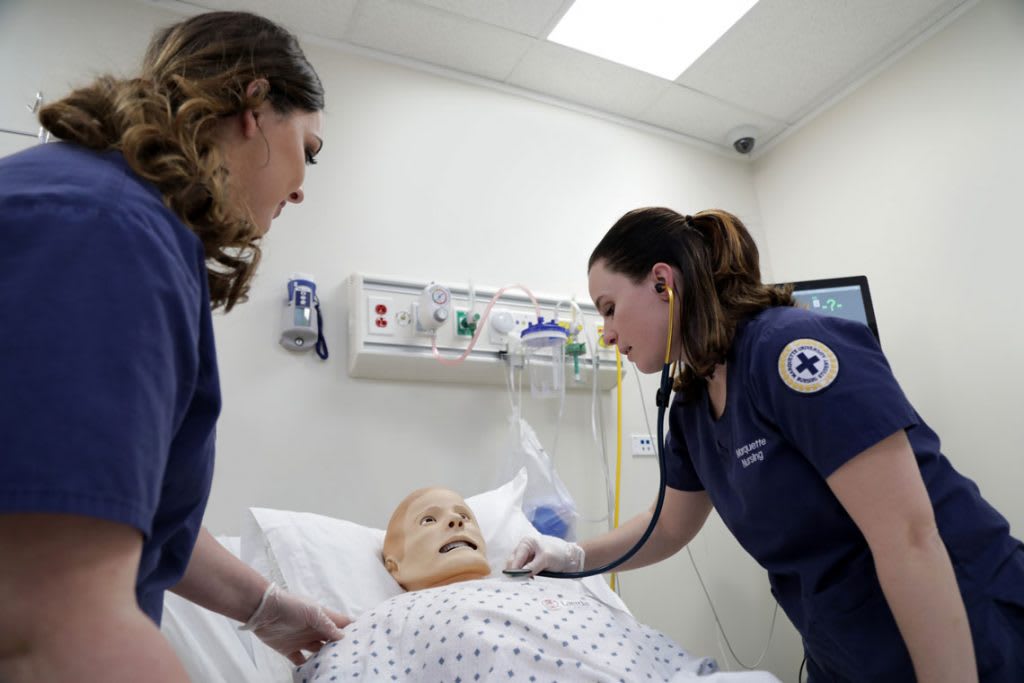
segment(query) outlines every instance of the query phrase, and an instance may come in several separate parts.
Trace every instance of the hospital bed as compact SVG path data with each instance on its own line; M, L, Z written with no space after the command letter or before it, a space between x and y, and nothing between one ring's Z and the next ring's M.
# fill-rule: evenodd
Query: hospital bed
M259 572L293 592L307 596L354 619L404 592L380 562L384 531L312 513L253 508L246 514L239 537L218 537L219 542ZM166 593L162 629L194 683L291 683L296 668L249 632L238 630L238 623L197 606L173 594ZM476 515L487 545L487 556L494 576L500 577L505 560L522 536L536 533L520 509L526 481L525 470L508 483L493 490L466 499ZM600 576L580 581L579 589L608 607L628 614L628 609ZM763 671L738 673L714 673L694 679L690 674L685 680L767 683L778 680ZM715 667L701 666L701 671L713 671Z

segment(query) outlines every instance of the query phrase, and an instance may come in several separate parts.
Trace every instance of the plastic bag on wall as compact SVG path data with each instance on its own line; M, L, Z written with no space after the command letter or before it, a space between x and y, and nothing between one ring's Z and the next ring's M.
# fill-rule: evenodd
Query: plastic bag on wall
M574 500L555 470L550 458L545 451L532 427L522 418L513 415L510 419L509 446L505 461L508 472L499 472L499 476L516 472L524 466L527 470L528 480L523 500L523 511L536 529L542 533L570 540L575 538L577 510Z

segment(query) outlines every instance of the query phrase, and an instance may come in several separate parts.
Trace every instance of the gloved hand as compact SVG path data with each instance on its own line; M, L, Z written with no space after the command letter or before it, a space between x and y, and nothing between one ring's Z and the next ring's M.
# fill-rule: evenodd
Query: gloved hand
M577 544L565 541L557 537L546 535L542 535L538 537L524 537L508 559L505 568L526 568L534 574L544 570L559 572L570 572L581 571L584 566L585 554L583 548Z
M265 643L285 656L296 665L301 665L305 660L302 650L317 652L325 642L340 640L344 635L340 628L348 625L351 620L335 612L293 595L282 589L275 583L270 583L260 603L250 618L240 629L250 630Z

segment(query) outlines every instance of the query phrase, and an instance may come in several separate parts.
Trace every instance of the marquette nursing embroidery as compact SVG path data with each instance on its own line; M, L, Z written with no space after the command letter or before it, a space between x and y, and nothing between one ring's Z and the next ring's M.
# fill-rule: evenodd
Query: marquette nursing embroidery
M838 360L834 352L825 344L817 340L805 338L795 340L787 345L780 354L778 364L779 374L784 383L793 390L802 393L814 393L826 388L836 379L839 367Z

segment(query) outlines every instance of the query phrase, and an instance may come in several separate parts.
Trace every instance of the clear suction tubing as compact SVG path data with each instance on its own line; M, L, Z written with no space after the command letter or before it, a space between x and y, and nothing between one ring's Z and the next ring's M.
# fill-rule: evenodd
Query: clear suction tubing
M564 368L565 348L569 333L564 327L553 321L545 322L544 317L538 317L537 323L528 326L521 332L520 337L525 356L531 389L531 395L536 398L558 397L564 392L565 386Z

